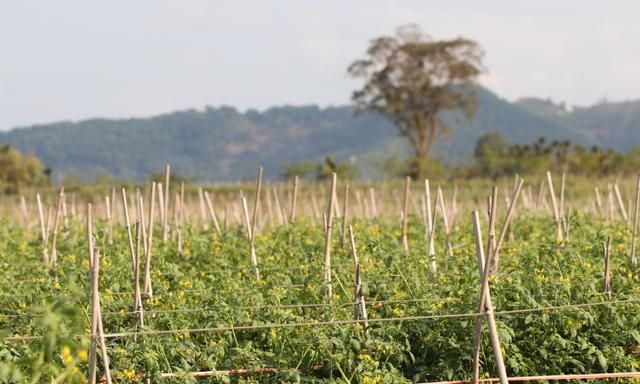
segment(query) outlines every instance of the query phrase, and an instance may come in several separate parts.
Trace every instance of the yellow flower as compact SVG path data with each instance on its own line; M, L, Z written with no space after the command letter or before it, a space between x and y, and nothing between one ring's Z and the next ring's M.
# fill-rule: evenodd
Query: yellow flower
M124 377L129 380L132 380L135 376L136 373L135 370L131 369L124 369L123 372Z
M74 359L71 353L71 350L69 346L63 346L61 350L62 359L63 365L67 366L71 365L73 363Z
M78 358L82 361L87 361L88 359L88 355L87 351L83 350L79 350L77 354Z
M382 382L382 378L381 375L378 374L372 377L370 376L364 376L363 379L362 383L365 384L378 384Z

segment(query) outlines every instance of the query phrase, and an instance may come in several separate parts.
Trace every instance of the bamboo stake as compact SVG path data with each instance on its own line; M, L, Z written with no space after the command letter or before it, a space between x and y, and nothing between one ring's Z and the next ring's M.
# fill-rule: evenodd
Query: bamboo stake
M613 221L615 217L615 213L613 199L614 199L613 194L613 189L611 184L608 184L608 189L607 202L608 206L609 220Z
M436 200L433 212L433 217L431 221L431 227L428 242L428 257L430 261L430 268L433 273L437 273L437 267L435 249L435 234L437 214L441 196L440 192L436 196Z
M489 272L488 268L491 256L485 260L479 216L477 211L473 211L472 216L478 261L478 266L481 282L481 296L479 302L479 313L484 313L488 325L490 338L496 364L496 368L502 384L508 384L508 380L500 346L500 342L493 312L493 307L490 292L488 285L488 276ZM477 384L479 377L479 350L481 325L479 316L476 322L474 341L474 377L473 382Z
M170 180L170 165L166 163L165 168L165 181L164 199L162 229L162 241L165 242L168 240L168 224L167 226L168 220L169 202L170 196L169 192Z
M98 288L97 292L98 310L98 338L100 346L102 358L105 379L107 384L112 384L112 379L110 369L110 364L107 352L106 345L106 341L104 336L105 332L104 332L102 316L100 301L99 290ZM99 269L100 253L99 249L95 249L94 254L94 264L98 267L96 274L99 275Z
M148 245L147 239L146 228L144 216L144 202L141 194L139 189L137 189L136 192L137 217L137 221L139 221L141 225L142 238L143 250L143 255L147 255L147 243Z
M313 219L315 220L320 217L320 215L317 200L314 192L311 192L311 201L312 205Z
M47 249L47 234L45 221L44 217L42 201L39 192L36 196L38 211L41 229L42 249L42 253L43 263L48 266L49 260Z
M377 218L378 216L378 211L376 201L375 191L373 187L370 187L369 190L369 194L371 206L372 214L373 218Z
M51 206L48 206L47 209L46 231L46 237L45 235L46 242L47 247L49 243L49 238L51 230L53 214L53 210Z
M296 176L294 176L293 185L293 190L291 198L290 214L289 219L289 224L293 224L295 220L296 210L297 198L298 192L299 178L296 174Z
M358 213L359 217L364 217L366 208L363 206L366 205L366 199L364 205L363 203L363 199L361 194L359 190L355 188L354 193L356 201L356 209Z
M150 194L150 203L148 224L147 237L147 243L145 255L145 270L144 289L144 293L150 298L154 297L153 296L152 282L150 268L151 270L152 245L153 241L154 223L155 199L156 183L152 182Z
M434 223L432 219L432 210L431 199L430 184L429 179L425 179L424 184L425 191L424 192L426 224L426 228L425 235L429 242L429 246L428 255L435 255L434 243L431 241L431 234Z
M113 244L113 229L112 210L110 197L106 194L105 199L106 215L107 237L107 243L109 244Z
M160 181L157 185L158 195L159 218L159 219L161 227L161 232L164 221L165 213L164 209L165 209L163 186L163 185Z
M142 329L144 326L144 318L142 300L141 296L140 281L140 253L141 231L141 223L136 221L135 226L135 236L136 240L135 253L134 278L134 311L137 314L139 323L139 329ZM137 341L137 337L134 335L134 341Z
M241 199L243 214L245 230L247 235L248 243L250 250L250 258L252 265L255 270L256 276L259 280L260 277L255 249L255 244L254 246L253 238L254 234L249 220L248 208L247 207L246 198L242 195Z
M405 179L405 183L404 196L403 202L401 235L402 237L402 247L404 252L407 253L409 252L409 248L407 234L408 209L409 200L410 182L411 178L407 176Z
M91 296L92 300L91 311L91 336L90 341L89 364L89 384L96 384L97 368L97 344L99 304L98 301L98 283L99 263L95 262L96 255L93 255L93 252L90 252L90 260L93 260L93 267L90 274Z
M610 300L612 295L610 277L610 257L611 243L612 239L611 236L608 236L607 241L603 243L604 265L603 294Z
M495 223L497 218L498 194L498 188L494 185L492 189L492 194L489 200L489 207L488 211L489 219L489 235L487 243L487 248L485 253L487 258L492 260L492 264L489 264L490 271L493 271L495 267L493 264L494 261L493 256L493 252L495 248L496 244L495 233Z
M562 223L556 200L551 173L547 170L547 179L548 183L549 191L551 197L553 212L556 222L556 241L559 243L563 242L563 238Z
M207 191L204 191L205 202L206 202L209 213L210 218L218 235L221 235L221 229L215 213L214 208L209 195Z
M51 267L55 268L57 264L57 240L59 224L59 220L61 216L61 213L64 200L64 189L65 188L61 187L59 194L55 217L54 219L52 245L50 263L51 261Z
M621 195L617 182L614 186L614 190L616 199L618 204L618 207L622 216L624 221L627 222L629 221L629 217L623 201Z
M598 187L594 187L595 197L595 201L596 209L598 213L601 217L604 216L601 197Z
M208 222L206 216L206 212L204 199L203 188L199 186L198 191L199 206L200 212L200 217L201 221L202 229L206 231L208 228Z
M125 188L122 188L121 193L122 191L122 202L124 214L125 222L125 226L127 233L132 263L132 274L135 274L135 252L133 239L131 231L131 224L130 219L127 202L127 197Z
M281 226L287 225L286 221L282 206L281 205L277 190L278 189L274 188L270 191L272 191L272 195L274 199L275 207L279 224Z
M637 268L637 263L636 246L639 220L640 194L640 174L638 174L637 180L637 184L635 197L634 216L632 233L631 256L632 265L634 272Z
M519 183L513 193L511 201L508 209L496 244L493 253L495 267L496 272L499 265L499 259L501 247L510 224L513 212L515 211L515 207L523 185L524 179L520 178Z
M20 205L21 211L23 218L23 223L26 229L29 227L29 218L26 200L24 196L22 194L20 197Z
M438 186L437 193L438 193L438 197L440 204L441 214L443 221L446 236L447 254L449 257L453 257L453 249L450 237L450 230L447 212L444 199L442 190L440 186Z
M179 205L179 211L177 227L178 242L177 247L177 251L179 255L183 255L183 226L185 213L184 200L184 182L181 182L180 186Z
M345 186L343 204L342 225L341 230L341 244L344 245L347 234L347 226L349 211L348 212L349 196L349 188L350 188L349 184L346 184Z
M354 305L354 320L360 319L364 320L364 327L366 331L368 328L368 317L366 309L365 297L362 293L362 285L360 264L358 260L353 229L350 224L348 227L350 243L355 271Z
M332 172L331 190L329 197L329 204L327 212L327 217L325 241L324 258L324 278L327 289L327 298L330 302L332 298L331 254L331 237L332 233L334 210L334 206L336 190L337 174Z
M86 214L88 252L90 265L90 284L92 288L92 324L92 332L90 344L89 383L96 383L97 361L96 344L99 340L106 383L111 384L112 382L104 334L100 304L98 284L99 280L99 275L100 253L98 248L94 248L93 231L93 222L92 205L88 202Z
M262 186L263 170L263 166L259 166L258 177L256 187L256 192L255 196L252 216L251 223L251 241L253 244L256 230L256 224L258 217L260 202L260 194Z

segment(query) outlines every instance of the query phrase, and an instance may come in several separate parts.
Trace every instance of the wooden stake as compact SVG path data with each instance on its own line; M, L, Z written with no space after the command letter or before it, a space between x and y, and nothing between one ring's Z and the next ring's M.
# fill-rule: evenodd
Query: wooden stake
M491 272L495 266L493 264L493 252L495 248L496 244L495 233L495 225L497 217L498 195L498 188L494 185L492 189L492 194L489 200L489 207L488 211L489 219L489 237L487 243L486 257L492 260L492 264L488 265Z
M36 196L38 211L41 229L42 249L42 253L43 263L47 266L49 262L49 259L47 249L47 233L45 221L44 217L42 201L39 192Z
M610 257L611 243L612 239L611 236L608 236L607 241L603 243L604 267L603 292L609 301L612 295L610 277Z
M637 239L639 219L640 195L640 174L638 174L635 198L634 215L632 233L631 256L632 267L633 267L634 272L637 268L637 259L636 250L637 244L636 246Z
M165 242L168 240L168 231L169 229L167 224L168 222L169 200L170 198L169 190L170 180L170 165L166 163L165 168L165 179L164 202L162 228L162 241Z
M135 275L135 252L133 239L131 231L131 226L129 213L128 208L126 191L123 187L121 191L122 193L122 202L124 214L125 222L125 226L127 233L132 263L132 274Z
M614 186L615 195L618 205L618 207L622 216L624 221L627 222L629 221L629 217L623 201L621 195L617 182Z
M553 186L553 182L552 180L551 173L547 170L547 179L548 183L549 191L551 197L553 212L555 218L556 224L556 241L559 243L563 242L563 238L562 223L559 211Z
M438 199L440 203L441 215L443 220L443 224L445 229L447 249L447 254L449 257L453 257L453 249L450 237L450 230L447 212L443 195L442 190L439 185L437 191L438 195Z
M181 182L180 186L179 205L179 212L177 226L177 233L178 237L177 248L178 255L183 255L183 227L185 211L184 202L184 182Z
M140 222L135 222L135 232L136 244L135 248L134 283L134 311L138 314L139 326L141 330L144 326L144 319L143 308L140 285L140 255L141 229L142 227Z
M373 187L370 187L369 190L369 194L371 205L372 212L373 218L377 218L378 216L378 211L376 202L375 191Z
M111 245L112 243L113 245L113 222L112 217L113 217L110 197L107 194L105 197L106 216L107 236L107 243Z
M278 221L280 226L282 226L286 225L286 221L282 206L281 205L277 190L278 189L274 188L271 190L274 198L275 208L277 215Z
M204 199L203 188L199 186L198 190L198 194L200 213L200 217L201 221L202 229L206 231L208 228L208 221L206 216L206 212Z
M164 198L163 185L161 182L157 184L158 199L159 215L159 219L161 227L161 231L164 221L165 213L164 209L165 207Z
M401 229L402 243L403 252L407 253L409 252L409 248L407 234L408 208L409 200L410 182L411 178L407 176L405 179L405 187L404 191L402 223Z
M261 165L259 168L258 177L256 185L256 192L255 196L252 216L251 225L251 241L253 244L254 237L256 230L256 223L258 219L258 215L260 206L260 194L262 186L263 171L263 167Z
M433 213L432 212L431 198L430 185L429 179L425 179L424 184L424 191L425 209L426 223L425 234L426 238L429 242L429 246L428 255L435 255L434 243L431 240L431 234L434 223L432 217Z
M299 179L298 175L294 176L293 185L293 191L291 197L291 204L290 209L289 224L293 224L295 220L296 210L297 199L299 180Z
M495 267L496 272L499 265L499 259L501 247L509 227L514 210L524 182L524 179L520 178L519 183L513 193L508 210L507 211L498 239L493 252L493 256Z
M330 302L332 298L331 254L331 237L332 233L334 210L334 201L336 192L337 174L332 172L331 190L329 196L329 205L327 211L327 219L325 239L324 260L324 278L327 290L327 298Z
M23 224L27 229L29 226L29 218L26 200L24 196L20 195L20 205L21 211L23 218Z
M600 217L604 216L603 208L602 203L601 196L598 187L594 187L595 197L595 203L597 212L600 216Z
M508 379L500 346L500 342L495 321L488 282L490 256L485 260L479 216L477 211L473 211L472 216L478 261L478 266L481 282L481 294L478 307L480 313L484 313L486 317L493 351L497 369L501 384L508 384ZM479 351L481 324L479 315L476 322L474 341L474 375L473 382L477 383L479 379Z
M341 230L341 244L344 245L347 234L347 226L349 211L348 212L349 196L349 188L350 188L349 184L346 184L345 187L343 203L342 225Z
M249 246L250 250L250 257L251 263L254 269L256 274L256 278L260 278L255 247L253 240L254 235L249 219L248 209L247 207L246 198L242 195L241 200L243 213L244 223L245 228Z
M437 195L435 204L433 212L433 217L431 220L431 225L430 232L428 240L428 257L430 261L430 268L433 273L437 273L437 267L435 251L435 233L437 214L440 201L441 197L441 193L438 193Z
M150 204L148 224L147 237L147 243L145 257L145 269L144 292L149 298L153 297L152 281L150 269L151 268L152 246L153 241L154 223L155 199L156 183L152 182L150 194Z
M52 268L55 268L57 263L57 238L58 234L59 220L61 216L62 207L64 199L64 189L65 188L61 187L59 194L58 202L55 215L53 227L53 234L51 255L50 262Z
M210 218L218 235L221 235L221 229L215 213L214 208L208 193L207 191L204 191L204 195L207 206L209 213Z

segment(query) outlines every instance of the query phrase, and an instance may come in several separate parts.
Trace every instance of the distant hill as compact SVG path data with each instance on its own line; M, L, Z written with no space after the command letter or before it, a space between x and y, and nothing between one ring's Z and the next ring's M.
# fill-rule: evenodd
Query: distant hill
M593 144L606 148L612 148L622 151L628 151L640 144L640 101L621 102L611 103L604 102L590 107L575 107L570 110L563 104L541 99L531 98L518 100L517 105L540 117L554 122L577 133L586 135Z
M182 111L144 119L95 119L76 122L63 122L16 129L0 133L0 143L10 144L24 151L34 153L53 168L56 178L74 174L89 180L105 173L121 179L140 180L161 169L166 162L177 172L203 181L228 181L255 177L258 164L264 165L266 178L277 178L284 164L302 161L319 161L325 156L333 156L342 161L347 160L355 162L361 170L361 176L372 177L371 162L395 155L403 156L408 150L404 140L398 137L396 128L384 118L370 113L354 114L351 107L286 106L271 108L262 112L252 110L242 113L231 107L224 107ZM509 103L485 88L478 88L479 108L472 122L456 116L445 117L456 128L438 144L437 153L447 161L464 161L469 159L477 138L486 132L498 132L513 143L528 143L541 136L551 139L568 139L584 145L593 145L601 137L588 129L578 130L561 119L550 118L526 103Z

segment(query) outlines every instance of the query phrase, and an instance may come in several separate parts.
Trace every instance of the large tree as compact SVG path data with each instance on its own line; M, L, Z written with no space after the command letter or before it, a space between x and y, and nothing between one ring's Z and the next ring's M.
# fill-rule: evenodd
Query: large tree
M448 40L434 40L421 32L420 28L414 25L407 25L397 29L395 36L382 36L371 41L365 57L354 62L348 68L349 75L366 80L364 86L353 93L352 99L359 110L367 109L375 111L388 118L399 128L400 134L408 139L414 151L410 164L409 174L415 178L424 178L427 167L427 159L435 142L451 128L441 120L441 113L445 111L460 111L468 118L472 117L477 106L477 100L473 92L473 83L484 70L482 62L483 51L476 42L463 38Z

